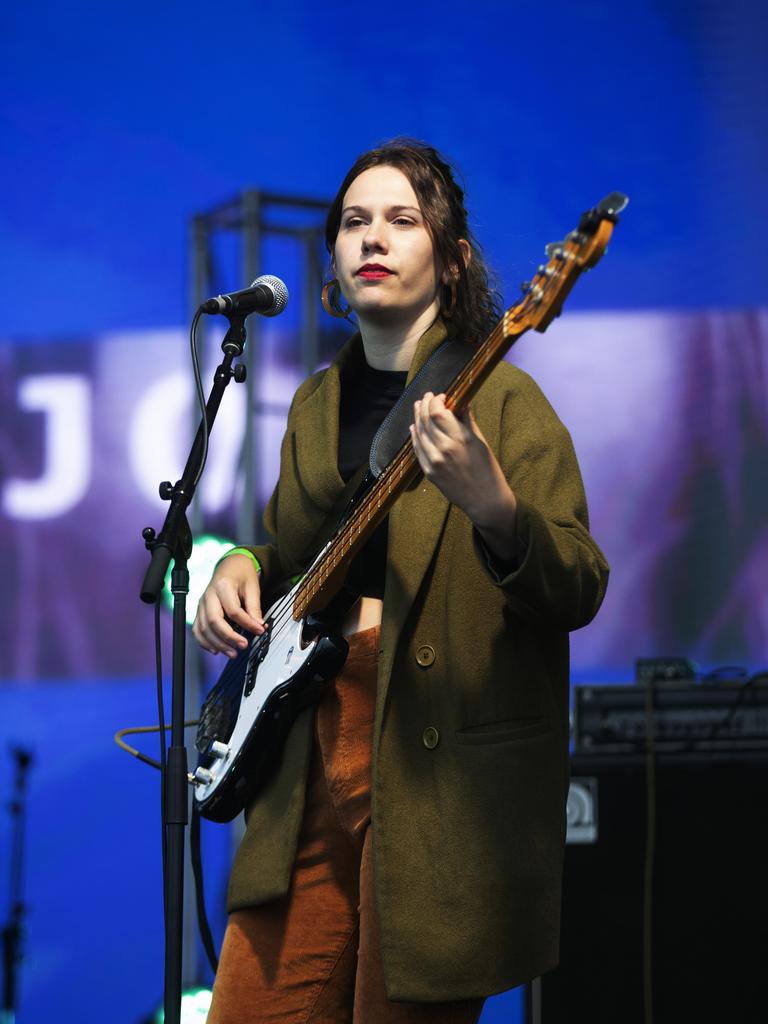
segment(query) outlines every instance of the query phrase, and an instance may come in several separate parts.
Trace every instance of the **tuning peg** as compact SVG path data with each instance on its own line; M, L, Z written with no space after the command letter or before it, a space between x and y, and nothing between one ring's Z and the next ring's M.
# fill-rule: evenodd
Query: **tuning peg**
M611 218L616 216L624 210L628 204L629 198L625 194L618 192L613 192L600 201L596 208L596 212L601 215Z
M554 258L560 260L564 259L564 250L565 242L561 241L549 243L545 247L545 252L549 260Z

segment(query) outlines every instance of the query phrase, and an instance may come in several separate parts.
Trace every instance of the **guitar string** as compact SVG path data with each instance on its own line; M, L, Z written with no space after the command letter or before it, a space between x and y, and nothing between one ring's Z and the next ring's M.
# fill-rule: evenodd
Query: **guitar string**
M413 470L416 459L411 440L407 439L392 461L348 520L328 543L295 589L295 598L293 589L276 604L277 614L273 616L270 631L272 637L279 636L289 620L297 621L343 557L345 545L350 551L358 543L365 528L379 509L381 493L385 488L390 494L392 477L399 478ZM469 388L477 376L485 370L497 344L504 338L506 322L518 322L529 312L532 305L540 306L545 296L561 280L566 283L576 269L582 272L575 259L567 260L552 257L544 271L537 273L522 302L507 311L450 386L447 396L454 409L463 401ZM563 246L563 251L574 257L586 245L570 239ZM318 582L313 592L309 591L314 580ZM545 272L553 265L553 271L550 275ZM540 290L539 296L535 295L535 287ZM371 531L379 524L374 521Z
M390 480L394 476L400 479L414 468L415 457L410 443L406 442L387 469L385 474L344 526L343 530L333 539L329 548L312 574L312 578L320 577L316 587L312 590L312 579L305 579L303 586L297 594L296 606L299 613L310 603L326 578L332 573L344 551L345 546L350 549L355 545L380 506L379 492L386 488L391 491ZM493 357L498 343L503 339L505 322L521 317L530 303L530 292L513 317L508 311L495 326L487 338L452 383L447 398L451 408L457 407L464 400L468 388L476 376L482 374ZM543 296L561 275L558 267L558 272L544 277L544 286L541 290Z
M414 452L410 443L406 442L384 474L329 545L297 591L292 616L298 620L336 567L340 559L357 545L362 537L376 527L376 515L381 506L380 495L386 489L390 494L392 478L399 480L414 469ZM563 269L571 269L561 260L554 260L554 273L539 272L536 277L544 278L538 296L531 287L519 309L512 313L508 312L494 328L487 339L458 375L449 391L448 401L453 409L460 405L475 377L483 373L495 354L495 349L504 336L505 323L510 319L514 322L524 316L532 304L539 305L546 294L564 277ZM566 244L563 248L570 251L579 247ZM366 530L372 519L374 524Z
M482 374L495 354L493 350L504 333L505 322L518 321L529 311L531 305L540 305L547 292L562 280L566 282L575 269L581 269L573 262L569 263L560 256L554 256L545 268L534 276L534 281L541 277L541 283L529 289L519 308L508 311L495 326L488 337L453 381L448 398L454 408L464 400L467 388L473 381L473 376ZM409 461L413 450L407 441L385 473L335 538L314 571L313 576L326 569L326 576L335 566L326 566L327 561L338 561L337 547L351 546L355 541L355 531L360 534L365 527L365 521L361 526L360 519L370 519L371 508L375 499L378 508L378 491L383 490L390 477L397 475L401 477L413 467L400 464ZM312 582L306 578L297 598L297 603L304 606L310 602L315 593L307 594ZM562 243L562 251L574 256L591 238L581 243L572 240Z
M313 580L319 576L319 587L336 566L345 548L351 549L358 544L365 528L381 506L380 496L382 491L390 492L392 476L399 478L415 469L415 453L409 438L403 445L391 463L349 519L329 542L296 591L295 599L292 603L288 594L270 626L272 634L277 636L285 626L287 613L296 621L294 611L299 610L298 618L318 591L309 592ZM450 399L454 399L454 407L463 399L464 384L475 375L477 364L487 359L500 339L505 319L511 319L508 312L497 324L486 340L456 377L449 391ZM528 299L526 295L526 300L516 315L521 316ZM291 603L294 607L289 614L288 607ZM374 520L371 530L378 525Z
M391 493L392 477L399 479L414 469L415 455L411 441L408 439L358 508L330 541L296 589L294 601L290 600L293 590L283 599L277 613L273 618L270 630L272 636L279 636L286 625L288 617L297 621L343 557L345 546L350 550L358 544L363 531L379 509L381 492ZM503 339L505 323L519 321L530 309L531 305L540 306L541 301L561 278L568 279L561 271L573 269L573 263L569 266L557 259L553 274L538 273L534 278L543 277L539 300L531 287L516 312L508 311L494 327L485 341L458 374L449 390L447 397L453 403L451 408L457 407L464 399L469 386L486 368L498 343ZM567 243L563 248L570 252L580 247L567 248L572 243ZM314 590L310 589L316 579L317 583ZM378 525L375 520L371 530Z
M324 569L326 577L332 572L346 547L350 549L358 543L361 535L381 507L381 491L391 492L391 477L400 479L415 468L415 452L408 438L377 482L337 535L331 541L328 548L314 571L313 576L319 573L321 586ZM454 407L463 399L461 391L467 377L471 378L475 365L492 355L490 351L499 340L498 335L504 323L503 317L480 348L453 381L447 396L449 401L454 400ZM305 578L304 585L297 597L299 611L310 602L315 595L311 590L311 581ZM372 530L378 525L374 520Z

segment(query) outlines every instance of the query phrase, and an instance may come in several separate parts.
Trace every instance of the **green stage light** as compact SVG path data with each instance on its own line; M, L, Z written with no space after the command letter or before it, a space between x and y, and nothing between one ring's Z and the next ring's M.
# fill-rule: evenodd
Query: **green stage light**
M186 622L191 625L195 617L198 602L210 579L216 564L223 555L235 545L233 541L210 534L202 534L194 540L192 553L188 563L190 586L186 607ZM165 577L163 596L166 604L170 609L173 605L173 596L171 590L171 576L173 562Z
M196 988L187 990L182 993L180 1020L181 1024L205 1024L211 1004L212 996L211 990L206 988ZM157 1011L153 1020L153 1024L164 1024L164 1009L162 1008Z

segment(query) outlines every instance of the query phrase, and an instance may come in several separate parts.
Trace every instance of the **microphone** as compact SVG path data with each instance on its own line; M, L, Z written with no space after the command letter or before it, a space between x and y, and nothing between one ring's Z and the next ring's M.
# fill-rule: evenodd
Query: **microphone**
M273 275L263 275L254 280L250 287L231 293L213 297L201 304L200 311L209 314L223 314L228 315L234 313L245 315L256 312L264 316L271 317L278 315L286 308L289 296L288 290L283 281Z

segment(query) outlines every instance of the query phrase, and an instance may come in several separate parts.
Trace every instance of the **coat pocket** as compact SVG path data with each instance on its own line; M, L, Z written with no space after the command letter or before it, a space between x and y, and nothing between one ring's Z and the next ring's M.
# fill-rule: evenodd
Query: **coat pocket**
M455 736L457 743L464 744L489 744L515 741L521 739L525 739L549 732L551 728L551 720L547 717L532 717L530 718L519 718L476 725L457 730Z

